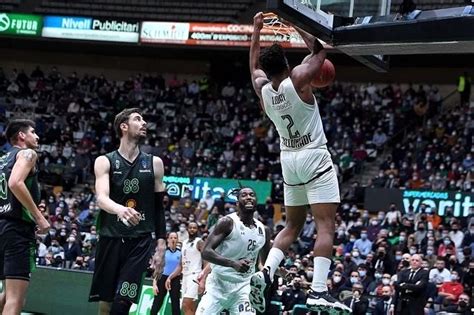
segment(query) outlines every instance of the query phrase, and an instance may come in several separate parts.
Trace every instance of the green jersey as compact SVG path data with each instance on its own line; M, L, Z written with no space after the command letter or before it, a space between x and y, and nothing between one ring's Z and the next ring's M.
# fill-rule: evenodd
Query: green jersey
M9 191L8 183L13 167L16 162L16 158L19 151L24 150L17 147L12 147L5 155L0 158L0 219L14 220L33 225L36 224L30 211L24 207L11 191ZM28 176L25 180L25 184L32 197L35 204L38 204L40 200L40 192L36 169L28 175Z
M110 237L140 237L144 235L155 231L155 221L156 217L155 212L153 156L142 152L141 151L135 160L131 162L122 157L118 151L114 151L105 155L108 159L110 163L109 180L109 197L115 202L124 206L132 208L141 213L141 220L138 225L127 227L118 217L103 210L100 211L97 223L97 228L100 235Z

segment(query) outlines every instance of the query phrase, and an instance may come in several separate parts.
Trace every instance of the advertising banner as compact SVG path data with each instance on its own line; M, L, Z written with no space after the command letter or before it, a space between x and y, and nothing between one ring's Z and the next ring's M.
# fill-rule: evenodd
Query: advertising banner
M143 22L140 37L141 43L162 44L178 44L195 46L199 45L208 46L226 46L249 47L254 25L236 24L212 23L194 23L172 22ZM306 46L301 37L292 29L291 36L276 35L273 31L266 29L262 29L260 40L261 46L269 46L276 42L287 48L305 48Z
M365 188L364 208L370 211L386 211L391 203L395 203L397 207L402 213L406 212L411 205L415 213L419 211L420 205L423 204L431 208L436 208L437 214L441 216L446 215L446 209L450 207L453 209L453 216L458 217L466 217L469 212L469 208L474 206L474 194L465 192L447 191L412 190L387 189L381 188Z
M191 192L193 187L193 183L192 178L188 177L170 176L164 176L163 181L166 187L167 192L170 197L178 198L178 199L184 196L185 188L188 188Z
M97 41L108 41L119 42L138 43L139 35L139 22L130 22L122 20L106 19L98 19L87 17L50 16L44 16L44 25L42 33L43 37L70 39L88 40Z
M0 34L3 35L35 36L40 36L42 27L43 17L36 15L22 14L4 13L0 13Z
M193 182L193 198L198 200L204 197L209 190L213 198L219 198L221 193L225 194L227 202L237 202L237 197L228 194L234 189L240 187L239 182L244 187L248 186L256 192L258 204L265 204L266 198L271 196L272 184L270 181L239 180L232 179L212 178L196 177Z

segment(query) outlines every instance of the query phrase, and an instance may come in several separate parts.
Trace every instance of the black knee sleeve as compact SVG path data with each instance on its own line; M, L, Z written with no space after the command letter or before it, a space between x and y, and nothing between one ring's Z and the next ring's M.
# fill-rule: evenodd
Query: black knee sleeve
M110 312L110 315L128 315L129 313L130 308L132 304L132 302L131 301L120 298L116 298L112 304Z

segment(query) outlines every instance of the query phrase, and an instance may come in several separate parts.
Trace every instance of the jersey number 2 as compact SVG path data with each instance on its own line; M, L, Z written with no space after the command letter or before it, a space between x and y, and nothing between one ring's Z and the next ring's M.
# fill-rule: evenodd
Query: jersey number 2
M298 130L296 130L294 134L292 131L293 130L291 130L294 125L294 123L293 118L289 115L283 115L281 116L282 120L288 120L287 128L290 139L292 139L300 137L300 134Z

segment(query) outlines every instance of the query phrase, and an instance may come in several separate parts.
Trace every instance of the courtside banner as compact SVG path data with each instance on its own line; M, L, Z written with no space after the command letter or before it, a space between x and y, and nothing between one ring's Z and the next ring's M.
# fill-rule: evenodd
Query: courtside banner
M122 20L106 19L99 19L88 17L49 16L45 16L43 22L42 36L45 37L69 39L100 41L125 42L130 43L138 43L139 37L139 22L130 22Z
M209 23L192 23L170 22L142 22L142 26L140 36L141 43L162 44L178 44L196 46L200 45L205 46L224 46L249 47L253 30L253 25L237 24ZM276 42L280 43L284 48L305 48L306 46L301 37L295 31L289 38L281 35L275 35L272 30L262 29L260 39L261 46L269 46Z
M168 195L173 198L173 197L178 199L185 196L186 188L190 191L192 191L193 187L193 179L189 177L171 176L164 176L163 181L165 185Z
M205 197L208 190L213 198L219 198L223 192L224 193L226 202L237 202L237 197L230 194L235 188L244 187L250 187L256 192L258 204L265 204L266 198L271 196L272 187L272 183L269 181L241 180L229 179L196 177L193 181L192 197L197 200Z
M0 13L0 34L3 35L33 36L41 36L42 24L43 20L42 16L36 15L22 14Z
M432 209L436 208L437 214L441 216L446 215L446 208L451 207L453 211L452 215L456 217L466 217L469 212L469 208L474 206L474 194L470 193L451 191L410 190L412 189L403 190L397 189L372 188L365 188L364 208L370 211L388 211L390 203L395 203L398 209L405 213L407 212L409 207L412 206L415 213L419 212L421 204L424 204Z

